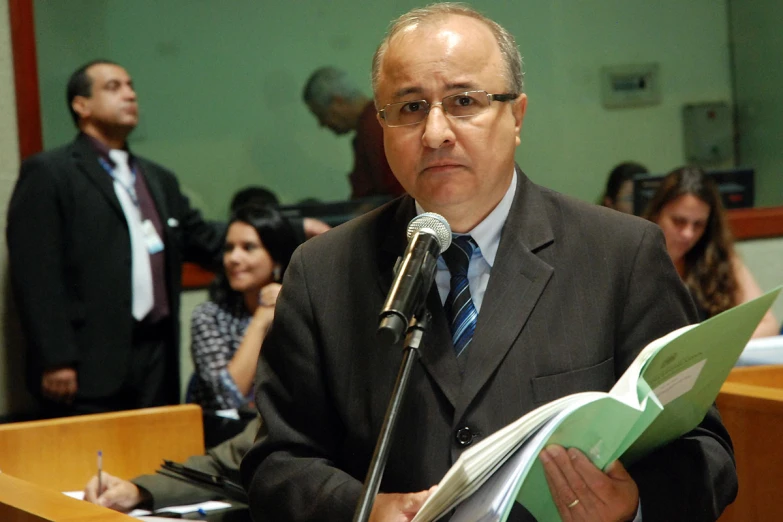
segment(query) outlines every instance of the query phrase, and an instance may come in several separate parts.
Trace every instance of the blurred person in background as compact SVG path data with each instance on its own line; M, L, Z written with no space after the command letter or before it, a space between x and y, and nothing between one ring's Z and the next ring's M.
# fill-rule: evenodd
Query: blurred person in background
M124 480L102 470L100 482L96 474L89 480L84 489L84 500L121 512L127 513L134 509L142 509L154 511L168 507L194 504L212 500L225 500L224 496L216 492L185 481L181 479L157 473L148 475L142 475L129 480ZM208 450L205 455L190 456L183 465L187 467L238 483L240 462L251 446L262 423L260 416L256 416L241 433L215 447Z
M700 320L704 320L730 308L760 296L762 292L752 275L735 251L733 238L729 229L726 214L716 186L703 170L695 167L682 167L668 173L645 211L644 217L658 224L664 232L668 252L680 276L690 290L698 309ZM771 312L767 312L752 337L761 337L778 335L779 325Z
M601 204L606 207L630 214L634 214L633 187L633 180L635 175L640 174L645 174L649 172L647 168L638 163L628 161L619 164L613 168L609 175Z
M372 99L363 94L360 90L348 77L347 73L334 67L323 67L314 71L307 81L303 93L305 103L321 125L328 128L337 135L356 132L353 140L354 168L348 176L351 187L351 199L365 198L379 196L395 197L403 194L404 190L392 173L387 161L384 148L382 129L376 117L376 110Z
M276 194L267 188L262 186L248 186L236 192L232 198L230 205L229 214L233 213L241 207L249 205L270 206L277 209L280 205L279 200ZM298 243L302 243L306 240L332 229L329 225L323 221L312 217L293 217L287 218L295 233Z
M247 205L236 210L229 222L223 259L224 272L220 274L212 288L210 300L197 306L193 311L191 323L191 350L196 374L189 387L188 400L199 404L208 411L240 408L252 403L253 382L261 346L274 316L274 309L283 276L297 243L291 226L274 208L267 206Z
M44 416L50 417L131 409L179 403L180 286L182 261L194 262L212 270L218 269L224 225L206 222L183 194L174 173L129 149L127 139L138 123L139 113L137 94L131 77L121 65L105 60L94 60L73 71L66 88L67 105L79 133L73 141L61 147L35 155L23 161L8 211L7 230L11 282L27 344L28 385L32 393L40 398Z

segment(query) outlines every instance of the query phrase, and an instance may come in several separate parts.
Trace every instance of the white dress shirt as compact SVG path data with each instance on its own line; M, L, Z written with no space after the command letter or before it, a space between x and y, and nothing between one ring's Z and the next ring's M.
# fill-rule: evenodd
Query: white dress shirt
M479 248L474 250L469 266L468 273L469 287L472 300L477 312L480 312L481 307L497 252L502 231L513 201L517 184L517 178L516 171L514 171L509 187L501 200L488 216L467 233L474 239ZM439 256L435 280L442 303L446 301L450 288L450 273L443 258ZM416 202L417 215L426 211Z

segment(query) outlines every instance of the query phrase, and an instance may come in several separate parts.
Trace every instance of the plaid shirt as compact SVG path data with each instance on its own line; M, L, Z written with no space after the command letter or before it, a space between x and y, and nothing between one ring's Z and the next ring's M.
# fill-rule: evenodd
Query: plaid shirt
M229 363L238 349L251 319L251 316L241 302L231 310L212 301L208 301L197 306L193 312L191 322L191 349L196 375L192 390L192 401L211 411L238 408L252 401L252 392L246 396L241 393L227 369Z

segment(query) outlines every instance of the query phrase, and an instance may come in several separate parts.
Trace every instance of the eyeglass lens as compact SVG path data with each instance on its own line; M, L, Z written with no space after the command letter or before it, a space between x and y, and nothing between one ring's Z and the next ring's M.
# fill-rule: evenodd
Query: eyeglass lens
M490 106L490 99L486 91L472 91L448 96L443 98L441 103L444 111L454 117L464 117L476 115ZM408 125L417 123L423 120L431 109L430 103L424 100L416 100L418 101L403 102L391 104L385 107L385 117L388 124L393 125Z

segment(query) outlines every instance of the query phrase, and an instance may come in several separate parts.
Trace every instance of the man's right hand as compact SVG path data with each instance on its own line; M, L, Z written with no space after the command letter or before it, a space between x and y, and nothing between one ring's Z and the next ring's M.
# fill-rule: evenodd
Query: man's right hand
M48 399L58 402L71 403L78 389L77 376L77 371L73 368L57 368L59 369L46 370L43 374L41 387L43 395Z
M437 486L434 486L428 490L412 493L406 493L402 494L392 493L387 494L381 493L376 496L370 516L369 522L410 522L430 495L434 492Z
M98 491L98 479L97 475L92 477L85 487L84 496L84 500L96 504L118 511L125 513L129 512L141 503L144 498L138 487L134 484L128 481L120 479L103 471L101 474L101 491Z
M306 240L321 234L331 229L331 226L324 222L320 220L307 217L303 219L303 227L305 234Z

